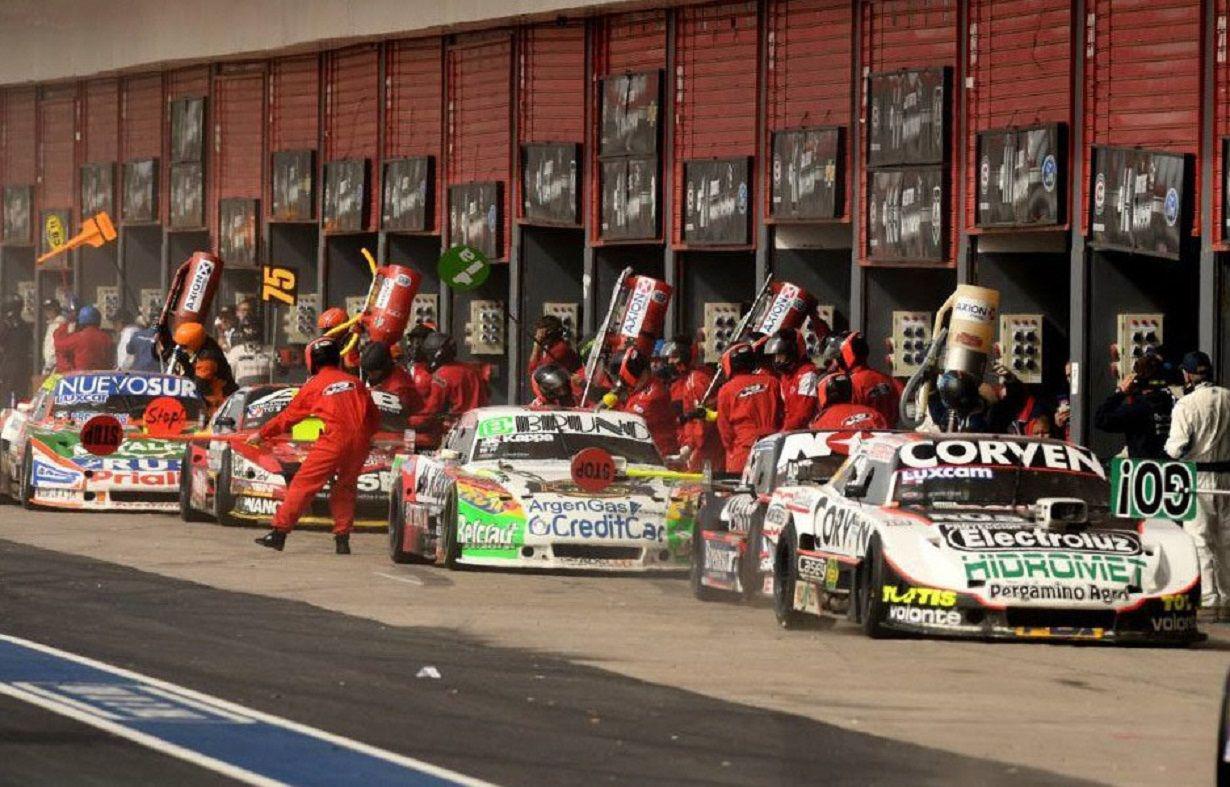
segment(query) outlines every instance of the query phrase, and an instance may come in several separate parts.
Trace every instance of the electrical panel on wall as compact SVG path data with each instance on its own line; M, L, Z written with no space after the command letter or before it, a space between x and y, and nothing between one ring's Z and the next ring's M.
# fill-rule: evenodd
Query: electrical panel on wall
M300 294L294 307L285 311L283 319L283 326L287 339L292 343L306 343L315 337L317 329L317 318L319 310L319 296L315 294Z
M813 359L818 359L824 350L824 340L817 332L813 319L809 316L804 323L803 330L806 343L808 356ZM834 317L834 306L830 304L818 304L816 308L816 312L828 327L826 334L833 331Z
M1001 314L999 340L1001 358L1004 364L1022 383L1033 384L1042 383L1043 322L1041 314Z
M429 323L433 325L439 325L438 307L439 301L439 295L432 293L420 293L415 296L412 305L411 320L414 325Z
M543 307L543 316L556 316L563 324L566 334L573 342L578 338L579 306L576 302L544 302Z
M470 320L466 325L466 341L472 355L503 355L505 351L505 308L503 302L492 300L475 300L470 302Z
M893 311L892 316L892 336L889 342L891 373L893 377L910 377L919 369L925 357L930 343L933 317L932 313L920 311Z
M117 324L116 320L121 304L120 288L116 286L97 286L95 304L99 311L102 318L101 327L106 330L117 330L125 326Z
M366 295L359 295L357 296L347 296L344 300L345 309L348 315L352 317L362 312L366 304Z
M702 348L705 362L714 363L720 361L721 355L735 338L734 333L741 317L742 305L738 303L720 303L710 302L703 305L703 338Z
M163 291L157 288L144 288L139 291L140 307L146 318L152 322L156 320L162 308L165 298Z
M1121 313L1116 316L1116 343L1111 349L1112 370L1117 378L1125 376L1132 371L1135 360L1151 351L1157 351L1163 341L1163 313Z

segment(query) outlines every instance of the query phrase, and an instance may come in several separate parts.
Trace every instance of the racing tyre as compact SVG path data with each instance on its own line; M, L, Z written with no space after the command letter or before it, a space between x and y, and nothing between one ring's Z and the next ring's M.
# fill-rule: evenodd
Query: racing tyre
M180 517L183 522L190 523L207 521L208 517L193 508L191 503L193 474L192 469L192 462L193 450L190 443L181 458L181 476L179 486L179 501Z
M806 614L797 610L793 606L797 576L796 539L793 525L788 525L780 534L774 560L774 584L773 599L775 616L779 625L785 629L795 629L803 627L806 622Z
M214 506L215 519L224 526L238 526L243 525L244 521L232 515L235 504L235 500L231 492L232 466L232 454L228 447L223 453L218 474L215 483Z
M703 535L704 526L698 516L693 529L692 540L692 555L690 571L690 585L695 598L703 602L713 602L722 600L724 595L721 591L707 586L702 583L705 542Z
M18 498L23 508L28 509L37 508L32 501L33 495L33 486L32 482L33 466L32 448L27 444L23 456L19 481Z
M740 563L739 576L742 592L742 599L748 602L753 601L760 596L763 586L763 582L760 572L760 561L761 543L763 535L763 515L758 515L753 517L747 534L745 550Z
M440 537L440 552L442 565L449 570L457 570L461 567L457 562L460 556L460 547L457 540L457 508L456 493L454 489L449 495L440 519L441 532Z
M398 564L412 563L414 555L402 549L405 525L405 509L402 483L399 476L392 489L390 498L388 528L389 544L389 554L392 562Z
M893 632L882 624L888 611L878 590L884 585L884 563L879 536L873 536L868 546L865 559L859 573L858 606L860 621L865 634L874 639L883 639L893 636Z

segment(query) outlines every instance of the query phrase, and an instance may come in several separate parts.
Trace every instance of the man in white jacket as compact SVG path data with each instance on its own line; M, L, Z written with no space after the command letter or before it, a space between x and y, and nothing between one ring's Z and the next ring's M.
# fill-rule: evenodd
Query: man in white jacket
M1186 394L1174 405L1165 451L1172 459L1195 462L1197 466L1197 490L1230 490L1230 390L1212 383L1212 362L1207 354L1198 351L1189 353L1183 358L1182 367ZM1202 607L1206 609L1203 617L1230 620L1230 496L1198 494L1196 519L1184 525L1195 541L1201 572Z

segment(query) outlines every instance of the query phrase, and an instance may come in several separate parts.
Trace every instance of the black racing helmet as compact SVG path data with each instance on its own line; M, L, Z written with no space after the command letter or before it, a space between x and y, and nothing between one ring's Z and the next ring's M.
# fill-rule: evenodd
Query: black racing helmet
M455 361L457 350L455 342L451 336L441 332L435 331L426 336L420 345L423 359L433 371L445 364Z
M737 374L751 373L758 365L760 358L759 354L751 343L742 341L733 344L725 351L721 358L721 367L724 375L729 379Z
M570 375L563 366L553 363L547 363L539 366L534 372L531 379L531 384L535 394L544 401L562 407L573 405L573 398Z
M378 385L388 378L394 367L394 363L391 351L387 344L378 341L374 341L367 344L360 352L360 369L365 380L370 385Z
M608 373L614 382L628 387L632 387L638 384L649 370L649 362L635 345L625 350L613 353L608 363Z
M305 361L309 375L313 375L319 372L322 368L330 366L337 367L341 365L341 346L336 340L330 337L320 337L309 342L305 349Z
M791 328L783 328L768 339L763 346L763 354L771 363L775 371L782 374L791 372L801 360L805 358L807 353L806 342L801 332ZM786 356L779 361L779 355Z
M826 375L820 382L817 388L817 394L818 405L821 410L835 404L851 403L853 396L852 382L849 376L843 373L838 372Z

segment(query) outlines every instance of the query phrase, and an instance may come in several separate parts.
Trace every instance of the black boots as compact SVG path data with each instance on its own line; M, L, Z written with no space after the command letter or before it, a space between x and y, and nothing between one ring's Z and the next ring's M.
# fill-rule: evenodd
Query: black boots
M276 530L272 530L260 538L255 539L255 543L265 547L271 548L281 552L284 548L287 533Z
M348 534L334 535L336 554L343 555L347 555L351 554Z

